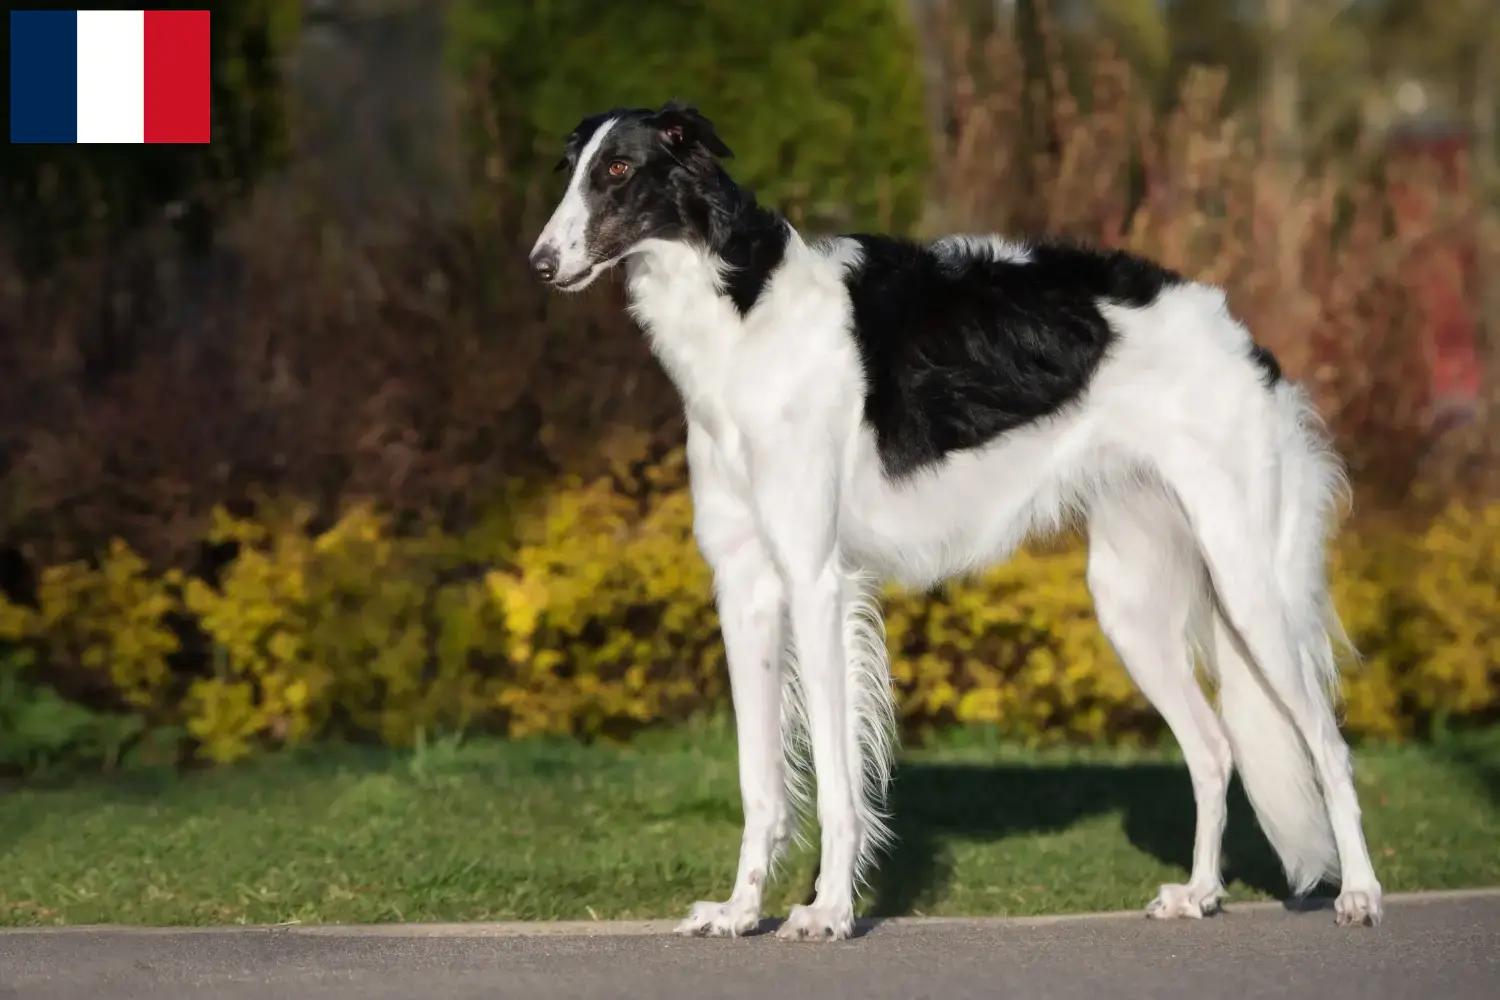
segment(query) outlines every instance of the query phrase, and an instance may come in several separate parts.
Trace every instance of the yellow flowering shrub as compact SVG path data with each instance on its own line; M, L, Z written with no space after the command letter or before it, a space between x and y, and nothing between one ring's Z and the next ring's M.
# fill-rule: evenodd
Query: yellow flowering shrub
M43 571L35 607L0 602L0 641L93 672L151 720L182 723L212 760L231 760L256 749L336 733L404 744L433 729L479 727L512 735L617 733L725 703L727 685L709 572L695 549L681 452L655 464L624 460L611 477L565 483L535 502L513 505L462 537L400 532L378 511L357 504L316 530L307 508L265 506L253 520L217 512L206 542L236 545L234 556L212 582L154 573L121 542L92 565L68 564ZM1154 738L1162 727L1098 631L1084 579L1085 549L1076 543L1030 552L934 595L886 592L887 630L900 715L910 728L960 723L994 724L1019 739L1134 742ZM1334 597L1362 659L1348 668L1344 712L1350 732L1378 738L1407 738L1430 718L1494 713L1500 706L1500 507L1453 506L1422 532L1346 531L1333 552ZM179 658L180 644L201 654Z
M1403 615L1415 609L1407 608L1405 583L1416 547L1394 538L1367 539L1351 533L1334 548L1330 578L1333 599L1358 656L1358 663L1346 664L1342 711L1344 724L1352 731L1390 740L1405 735L1412 720L1402 717L1404 677L1421 659L1421 652L1400 644L1406 638L1398 624Z
M167 615L178 606L179 573L152 576L144 560L124 542L116 538L94 567L80 561L45 568L40 575L36 608L13 605L0 596L0 642L35 646L42 662L76 667L109 687L122 703L153 716L172 687L173 678L167 659L179 650L179 639L167 623Z
M605 479L587 484L574 482L550 496L535 515L522 521L512 566L489 573L486 582L507 623L509 655L517 673L499 697L512 734L606 730L617 724L638 724L673 718L719 699L725 690L722 647L711 601L711 575L693 545L691 496L682 486L683 458L680 451L644 473L647 508Z
M294 742L326 730L332 723L397 744L408 743L421 729L464 724L485 712L493 698L493 669L503 651L503 619L492 610L477 579L447 578L460 548L438 537L401 538L392 533L388 521L367 506L355 505L323 532L309 532L310 510L301 508L255 523L216 512L212 543L238 542L239 550L215 587L195 579L184 590L184 603L212 644L211 671L191 683L184 705L184 722L212 759L229 760L247 753L257 741Z
M1350 730L1389 739L1409 736L1421 720L1437 716L1462 717L1496 712L1500 707L1500 503L1478 508L1453 503L1417 536L1390 530L1376 534L1349 533L1336 548L1333 573L1334 597L1362 661L1347 672L1345 719Z
M1399 620L1397 646L1422 662L1419 680L1407 693L1420 710L1461 716L1494 709L1500 702L1500 503L1478 510L1453 505L1422 537L1415 578L1411 582L1410 607L1419 612Z
M1084 576L1086 554L1081 544L1050 551L1028 551L970 581L949 585L938 598L887 590L887 631L902 717L929 725L949 722L997 724L1010 733L1027 738L1055 740L1097 739L1113 733L1127 739L1139 735L1135 719L1149 708L1095 624Z

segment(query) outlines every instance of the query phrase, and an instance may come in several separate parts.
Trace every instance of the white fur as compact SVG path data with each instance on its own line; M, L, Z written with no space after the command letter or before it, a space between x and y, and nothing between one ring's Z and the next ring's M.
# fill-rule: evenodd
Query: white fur
M781 932L785 937L842 938L852 933L855 890L888 835L883 809L893 753L893 713L885 648L872 585L885 577L925 586L997 563L1032 534L1085 518L1092 537L1088 576L1103 630L1182 746L1199 810L1190 883L1164 887L1147 911L1157 917L1202 916L1221 898L1220 848L1230 767L1239 765L1253 803L1297 890L1341 869L1340 922L1378 921L1381 893L1366 849L1345 746L1333 714L1338 632L1324 583L1324 540L1343 479L1303 392L1285 383L1268 392L1248 355L1249 335L1228 313L1219 290L1193 284L1168 289L1147 309L1100 304L1119 338L1078 404L893 486L882 473L872 433L862 420L863 384L844 275L861 264L858 243L840 239L810 245L792 232L783 262L744 318L722 294L722 263L681 242L646 241L625 256L630 308L685 401L697 544L714 571L737 720L745 830L734 888L727 903L697 903L679 929L688 934L742 934L759 924L763 888L815 774L822 870L814 903L795 908ZM993 237L952 237L939 250L1026 261L1026 248ZM1218 682L1221 704L1217 715L1193 676L1195 652ZM554 220L547 232L571 232L572 222Z
M941 255L951 255L963 258L972 258L1019 263L1029 262L1031 258L1030 250L1026 245L991 234L954 234L936 239L932 244L932 248Z
M558 252L557 274L559 284L573 291L584 288L617 261L597 261L589 254L586 240L589 218L588 205L583 192L592 165L605 139L615 124L615 119L610 119L599 126L581 150L562 198L537 241L537 247L550 246Z

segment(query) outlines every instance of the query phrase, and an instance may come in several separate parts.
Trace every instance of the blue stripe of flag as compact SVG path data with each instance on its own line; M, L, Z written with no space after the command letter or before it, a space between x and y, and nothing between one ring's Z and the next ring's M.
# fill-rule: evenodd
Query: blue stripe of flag
M75 143L77 139L77 11L10 11L10 142L15 143Z

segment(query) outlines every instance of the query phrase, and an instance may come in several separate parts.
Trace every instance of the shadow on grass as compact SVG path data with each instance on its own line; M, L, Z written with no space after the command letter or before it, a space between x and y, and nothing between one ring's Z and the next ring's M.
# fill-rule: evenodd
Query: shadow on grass
M1448 734L1437 742L1435 749L1438 756L1466 771L1485 793L1493 806L1500 809L1500 719L1483 724L1474 724Z
M1122 813L1128 839L1138 849L1185 872L1190 868L1195 816L1190 780L1184 768L1166 764L1033 766L911 763L901 765L893 788L892 803L896 843L873 877L871 917L909 915L925 897L942 888L953 875L942 843L944 839L997 840L1012 836L1063 830L1082 820L1112 812ZM1237 880L1273 896L1286 896L1287 884L1278 860L1256 824L1249 804L1236 781L1231 787L1228 825L1225 837L1226 883Z

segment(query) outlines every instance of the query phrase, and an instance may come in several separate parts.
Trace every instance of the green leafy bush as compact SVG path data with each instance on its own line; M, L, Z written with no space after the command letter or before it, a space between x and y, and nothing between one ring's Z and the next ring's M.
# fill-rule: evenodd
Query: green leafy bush
M736 156L731 172L765 201L810 219L863 228L909 227L920 214L929 154L915 36L900 4L887 0L757 0L669 0L648 4L600 4L587 0L548 0L527 4L492 4L472 0L455 10L455 57L465 70L488 64L513 177L529 178L558 158L562 138L583 116L618 106L656 106L676 97L697 105L715 124Z
M19 773L36 774L61 765L116 760L125 744L146 727L142 716L99 713L71 701L30 675L35 657L32 650L0 647L0 774Z

